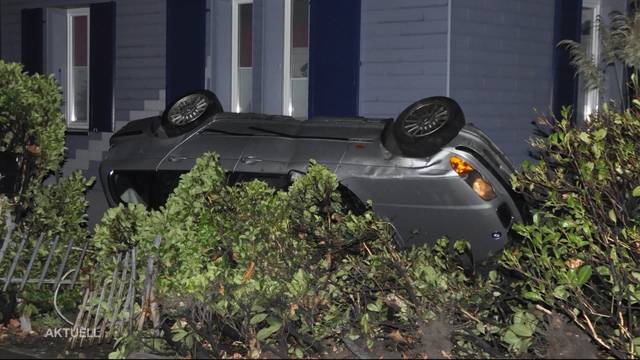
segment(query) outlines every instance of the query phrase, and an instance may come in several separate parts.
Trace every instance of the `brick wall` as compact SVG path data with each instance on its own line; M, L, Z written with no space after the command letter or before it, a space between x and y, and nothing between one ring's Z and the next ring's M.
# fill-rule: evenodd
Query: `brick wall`
M526 158L528 147L526 141L532 134L532 122L536 117L535 108L542 112L548 112L552 86L553 37L555 8L552 0L452 0L451 96L461 104L468 121L480 126L516 163Z
M425 97L439 95L446 95L447 90L448 20L449 0L362 0L360 92L359 111L361 116L386 117L396 117L408 104Z

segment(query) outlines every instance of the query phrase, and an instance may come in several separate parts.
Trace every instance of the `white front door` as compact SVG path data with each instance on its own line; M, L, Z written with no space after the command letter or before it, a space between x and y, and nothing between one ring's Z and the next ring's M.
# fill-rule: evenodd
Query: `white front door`
M62 89L64 100L63 109L67 122L68 128L74 130L87 130L89 123L89 87L90 25L89 8L66 9L54 8L46 8L45 59L46 72L54 75Z
M310 7L309 0L285 0L284 33L284 54L283 109L283 114L293 116L297 118L307 118L308 114L308 94L309 82L308 78L309 68L309 11Z
M49 74L53 74L62 89L64 99L62 112L66 115L67 83L67 9L48 8L46 9L45 50L45 72Z
M252 32L253 24L253 5L252 0L234 0L232 12L232 112L253 112L253 60L252 58L253 44Z
M89 33L90 29L89 8L80 8L78 9L69 9L67 15L67 37L68 63L67 90L68 98L67 115L68 127L78 129L88 129L89 121L89 56L90 44Z

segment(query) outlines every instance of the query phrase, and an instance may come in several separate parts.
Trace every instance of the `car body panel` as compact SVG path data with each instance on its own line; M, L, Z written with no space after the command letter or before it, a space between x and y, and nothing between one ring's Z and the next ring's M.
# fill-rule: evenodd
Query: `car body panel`
M468 125L445 147L435 155L422 158L412 158L403 156L384 144L384 133L391 120L386 119L324 119L301 121L289 117L252 114L218 113L188 134L168 138L157 125L158 118L147 119L147 125L137 124L129 128L129 135L116 134L107 157L101 165L101 179L111 206L116 203L109 177L116 171L134 170L161 173L167 171L186 172L193 167L197 158L205 152L216 152L220 157L221 166L230 174L286 175L292 172L305 173L311 158L335 172L340 183L363 202L372 201L374 212L394 225L396 241L403 248L434 241L444 236L455 240L462 239L470 241L475 259L483 259L496 253L511 239L510 232L513 223L522 220L521 212L508 184L513 168L506 157L481 131ZM497 197L489 201L482 200L467 182L452 169L448 159L455 155L470 163L493 187Z

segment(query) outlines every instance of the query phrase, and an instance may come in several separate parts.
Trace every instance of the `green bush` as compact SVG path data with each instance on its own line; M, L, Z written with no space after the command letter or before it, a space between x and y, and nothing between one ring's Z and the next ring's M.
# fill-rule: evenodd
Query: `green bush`
M37 253L37 260L33 264L29 277L33 278L41 273L45 260L51 253L50 243L57 236L59 240L56 247L51 255L48 277L54 276L58 266L64 259L68 242L72 240L75 247L81 248L89 238L86 210L88 205L85 196L86 191L93 181L85 179L78 171L69 176L49 185L37 184L32 184L25 195L29 205L24 216L16 227L11 238L13 245L8 247L4 259L0 265L0 273L6 274L11 264L23 236L27 236L27 241L21 256L21 260L17 264L14 277L23 277L26 273L30 256L38 240L42 236L43 241ZM38 289L35 284L28 285L19 293L16 286L9 287L9 292L18 296L27 304L35 305L41 313L53 310L50 303L53 295L53 290L49 287ZM64 290L61 298L71 297L62 301L62 308L68 308L76 305L81 292ZM0 197L0 214L7 212L14 213L16 204L11 202L5 197ZM69 255L65 269L72 269L80 260L80 251L71 251ZM4 236L4 225L0 229L0 235Z
M555 334L585 330L603 350L616 357L636 355L638 284L638 209L640 190L640 153L633 139L640 135L640 121L632 110L622 114L603 112L582 129L569 128L567 119L551 125L551 136L533 141L543 160L533 165L527 164L513 177L515 188L523 194L533 213L533 223L515 226L523 238L505 251L499 268L483 277L464 271L458 257L469 251L467 242L438 241L435 245L397 251L386 223L367 211L359 216L344 210L335 175L311 161L307 174L296 179L287 192L277 191L258 181L229 186L215 155L205 154L191 171L183 176L178 187L160 211L148 211L138 204L110 209L95 233L100 256L97 262L107 265L116 253L137 245L139 254L151 254L157 261L155 292L164 316L171 320L164 330L177 352L194 354L203 350L216 357L231 349L247 356L259 356L266 351L282 356L318 356L334 346L359 344L371 356L402 353L407 356L507 357L560 355L549 350L559 346ZM146 342L133 336L123 338L116 356L121 356ZM433 332L442 333L447 351L433 353ZM577 327L565 324L559 314L565 314ZM163 238L158 249L152 243L157 234ZM138 267L144 266L149 257L141 256ZM570 354L580 354L577 344ZM598 355L597 348L585 354Z
M14 205L12 201L4 195L0 193L0 234L4 233L6 225L6 220L7 216L13 217L14 213Z
M535 164L524 164L523 170L514 177L514 187L524 195L532 210L533 220L531 224L517 225L516 229L524 238L523 242L505 252L502 259L503 266L517 274L513 285L527 301L567 315L610 355L618 357L638 356L640 341L640 319L638 309L640 302L640 235L639 231L640 179L640 121L638 108L621 113L605 110L590 119L584 128L569 127L569 109L560 121L543 123L552 131L550 137L536 139L531 143L543 159Z
M8 213L18 223L12 237L13 244L19 243L24 235L29 237L24 249L33 249L38 239L42 234L44 241L38 252L38 257L32 268L30 277L40 273L45 259L50 253L49 242L57 235L60 239L51 260L52 269L63 259L68 241L73 241L75 246L82 246L88 238L85 192L94 180L85 180L78 171L65 179L58 179L50 185L43 185L44 178L60 169L64 155L64 139L66 126L61 112L62 98L61 90L52 76L30 75L24 72L22 65L0 61L0 152L14 153L18 157L19 173L14 189L17 195L11 198L0 196L0 237L5 235L5 217ZM15 286L9 287L9 296L20 296L23 302L22 309L33 309L34 304L41 310L50 311L51 289L38 289L28 284L19 295ZM17 249L16 245L8 247L0 271L5 274ZM23 252L22 259L17 265L14 276L19 277L26 273L26 257ZM74 306L75 294L64 292L71 298L63 301L63 307ZM73 250L67 263L75 265L79 260L79 252Z
M163 209L149 212L139 205L112 209L95 232L102 265L117 252L136 244L140 253L152 254L159 265L154 289L165 316L173 321L164 330L180 352L207 351L215 357L232 348L246 356L258 356L266 351L282 356L317 356L335 344L358 343L374 355L400 352L407 356L504 357L536 357L560 355L549 350L562 346L553 334L582 331L611 356L623 357L637 354L639 283L638 207L640 203L640 152L634 140L640 136L640 123L637 112L602 112L581 129L568 126L568 109L562 121L547 124L552 135L532 141L542 160L534 164L525 163L513 180L516 190L522 193L533 213L533 223L515 225L523 239L504 251L500 268L483 277L465 272L456 257L469 251L467 243L442 240L435 245L397 251L386 224L368 211L359 216L344 210L335 175L312 161L306 174L296 179L287 192L277 191L258 181L229 186L215 155L207 154L198 160L192 171L185 175ZM431 353L432 331L443 333L448 351ZM588 341L574 344L571 354L580 354L580 347L591 347ZM120 344L128 348L143 341L126 338ZM566 324L558 314L565 314L577 327ZM157 250L152 243L157 234L163 238ZM598 350L589 348L586 355L598 355ZM439 322L445 328L430 329ZM125 356L123 348L113 355Z
M64 155L64 134L66 127L65 122L61 113L62 97L61 91L53 76L36 75L30 75L24 72L22 65L14 63L7 63L0 60L0 135L0 152L10 152L18 154L21 158L21 162L26 159L27 146L30 146L30 154L34 156L33 170L32 174L34 183L40 183L48 173L57 171L62 163ZM18 184L25 180L20 178Z
M37 185L30 188L26 196L30 199L29 211L21 224L34 236L45 234L45 238L50 239L57 235L62 237L66 240L73 240L76 245L84 242L88 235L86 210L88 205L85 195L88 188L93 184L94 180L84 178L78 170L69 176L61 179L49 185Z
M308 356L321 353L330 342L357 341L369 348L389 337L394 325L405 330L406 343L397 345L404 351L418 357L421 341L417 331L429 320L456 321L461 306L474 313L478 308L469 299L492 298L491 287L484 283L477 288L464 273L451 255L461 252L466 248L460 243L453 250L444 239L433 249L423 247L400 253L396 250L387 225L368 211L361 215L344 212L335 174L311 161L307 174L296 179L287 192L277 191L258 181L229 186L215 155L205 154L190 172L182 176L180 183L162 209L148 212L141 206L123 206L110 210L96 230L95 240L100 256L98 262L105 265L119 251L136 244L139 253L153 254L158 263L155 290L165 315L177 321L173 326L172 338L190 348L197 344L219 357L220 346L234 338L239 339L247 356L256 356L266 349L277 352L284 347L280 355ZM155 235L163 236L158 249L153 246ZM139 341L122 340L121 345L128 348ZM139 267L148 259L143 255ZM467 344L464 352L475 348ZM123 350L113 355L123 356Z

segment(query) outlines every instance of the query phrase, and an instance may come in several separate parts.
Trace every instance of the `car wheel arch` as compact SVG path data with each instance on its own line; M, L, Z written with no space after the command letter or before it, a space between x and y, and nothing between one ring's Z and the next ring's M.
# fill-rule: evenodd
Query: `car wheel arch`
M342 197L343 202L349 202L344 204L347 209L354 210L354 213L362 213L367 210L368 206L367 203L374 200L371 195L361 184L361 179L353 177L343 178L338 180L339 185L338 190Z

